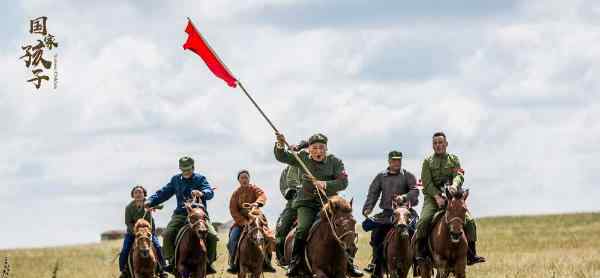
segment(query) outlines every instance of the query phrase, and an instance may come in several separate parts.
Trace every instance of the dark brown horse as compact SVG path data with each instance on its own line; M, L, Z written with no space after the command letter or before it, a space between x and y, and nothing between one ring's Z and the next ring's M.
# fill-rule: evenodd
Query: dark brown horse
M176 277L189 278L195 278L206 277L206 270L208 258L207 252L206 239L208 232L207 216L203 207L192 207L192 204L188 202L185 206L188 215L187 224L188 231L183 234L179 244L176 260L177 273Z
M238 278L244 278L248 276L255 278L259 278L263 272L264 261L271 258L270 254L274 250L273 242L268 240L264 227L268 225L265 217L260 209L249 204L244 204L244 208L248 209L249 211L248 215L249 221L243 228L242 238L241 239L237 250L240 269L238 273Z
M468 248L467 240L463 228L465 221L467 210L465 202L468 196L468 190L466 191L459 191L454 194L447 193L448 198L446 210L440 220L434 224L430 237L430 242L433 259L433 262L427 262L421 266L421 276L424 278L430 278L433 274L433 268L435 268L437 273L437 278L447 278L452 272L456 278L462 278L466 277L467 254Z
M155 272L157 265L157 258L156 251L154 248L152 240L152 227L149 222L142 218L137 221L134 226L135 239L132 248L132 273L134 278L152 278L155 276Z
M410 221L411 213L409 209L407 200L402 196L396 196L392 202L394 219L393 227L386 236L384 243L384 252L386 260L386 272L393 278L406 278L413 261L413 251L408 230L408 225Z
M356 243L357 235L355 231L356 222L352 215L352 201L349 202L338 196L332 196L321 210L319 223L312 229L312 233L307 240L306 253L308 273L304 273L303 277L332 278L341 278L346 277L349 256L355 254L357 250ZM293 230L288 236L286 240L286 261L289 261L292 252Z

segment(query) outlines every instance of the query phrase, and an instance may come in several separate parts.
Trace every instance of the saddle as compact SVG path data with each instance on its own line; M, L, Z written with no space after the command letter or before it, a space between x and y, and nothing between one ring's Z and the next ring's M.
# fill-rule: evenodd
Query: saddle
M313 223L310 229L309 230L308 237L307 235L306 242L307 242L311 239L313 234L321 220L320 218L317 218ZM293 228L289 232L287 237L292 237L292 239L296 231L297 222L294 222Z
M431 240L430 236L433 228L443 217L446 211L447 210L443 209L436 212L433 217L432 220L430 227L430 228L427 232L427 237L428 257L429 255L430 257L433 252L433 249L431 244Z

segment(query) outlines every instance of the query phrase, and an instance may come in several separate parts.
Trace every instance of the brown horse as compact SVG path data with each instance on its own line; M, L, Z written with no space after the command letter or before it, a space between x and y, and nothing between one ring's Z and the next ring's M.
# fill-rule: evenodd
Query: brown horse
M203 207L193 207L191 203L187 202L185 206L188 215L186 227L189 229L182 236L179 244L176 261L177 278L195 278L206 277L206 270L208 258L206 243L206 239L208 232L207 216Z
M408 230L408 225L410 221L411 213L408 207L408 203L403 196L396 196L392 202L394 219L393 227L386 236L384 243L384 252L386 260L386 272L393 278L406 278L413 261L413 251Z
M155 276L155 272L157 265L157 260L156 251L154 248L152 240L151 225L148 221L142 218L137 221L134 226L135 239L132 248L132 272L134 278L151 278Z
M249 221L243 228L242 238L241 239L237 250L240 269L238 273L238 278L244 278L248 276L255 278L259 278L263 272L264 260L270 259L273 248L273 242L269 241L265 231L265 227L267 224L265 216L259 208L251 206L250 204L244 204L243 207L250 210L248 214Z
M321 210L319 215L320 219L316 226L311 229L311 234L307 240L305 257L309 273L304 273L301 277L332 278L341 278L346 277L349 256L354 255L357 250L356 244L357 234L355 231L356 222L352 215L352 200L349 202L338 196L332 196ZM291 231L286 240L286 250L285 254L286 260L289 262L292 253L293 231Z
M468 248L467 239L463 229L465 221L467 210L465 202L468 196L468 191L461 190L452 195L448 191L445 195L450 196L448 201L446 210L440 220L434 224L430 237L430 242L433 258L433 262L427 262L422 265L421 270L421 276L424 278L430 278L433 274L433 268L435 268L437 273L437 278L447 278L452 272L456 278L462 278L466 277L467 254Z

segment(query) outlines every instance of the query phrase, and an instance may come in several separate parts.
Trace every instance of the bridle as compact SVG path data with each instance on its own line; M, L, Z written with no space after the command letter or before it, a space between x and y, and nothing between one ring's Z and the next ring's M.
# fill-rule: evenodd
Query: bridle
M336 227L339 227L339 225L335 224L337 219L341 217L339 217L334 215L330 222L332 227L331 228L333 232L332 234L340 246L344 251L346 257L351 257L349 253L349 247L345 241L342 240L348 236L350 236L354 237L353 242L355 246L358 241L358 234L354 231L351 229L349 229L338 236L336 232ZM346 216L349 218L352 216Z

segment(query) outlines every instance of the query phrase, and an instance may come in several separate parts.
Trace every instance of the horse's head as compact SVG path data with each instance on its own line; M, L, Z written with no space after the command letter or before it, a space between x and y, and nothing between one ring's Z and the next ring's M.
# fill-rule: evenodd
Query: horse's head
M462 238L464 233L463 226L465 221L467 210L466 204L466 200L468 196L468 190L464 191L460 190L454 194L447 195L449 199L445 215L445 222L448 226L449 230L450 240L454 243L458 243Z
M187 211L188 216L187 217L187 221L191 231L193 231L198 237L202 239L207 235L208 231L207 216L203 207L202 206L194 207L191 202L186 202L184 205Z
M248 237L251 243L261 248L265 242L265 237L263 231L263 227L266 223L265 218L261 210L257 207L250 204L244 204L243 207L248 210L248 215L249 221L246 225L246 229Z
M346 249L347 252L354 254L357 249L356 245L357 233L355 232L356 222L352 215L352 207L353 199L349 202L338 196L334 196L330 198L321 211L321 221L328 221L327 215L332 222L335 232L338 238L342 243L342 247Z
M153 255L152 250L152 241L151 224L144 219L139 219L134 226L135 239L134 244L134 248L135 252L138 252L139 256L144 259L149 258Z
M399 230L401 236L408 238L409 235L408 230L408 225L410 221L411 212L408 207L409 204L405 195L398 195L400 196L395 196L392 202L394 227Z

